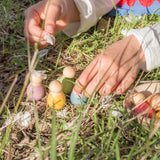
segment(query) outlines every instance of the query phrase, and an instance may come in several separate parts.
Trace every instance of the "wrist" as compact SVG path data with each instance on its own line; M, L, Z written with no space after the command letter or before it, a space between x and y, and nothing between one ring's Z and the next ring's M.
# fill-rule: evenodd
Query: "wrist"
M146 66L146 64L145 55L140 43L137 38L133 35L130 35L133 46L133 47L137 53L138 57L137 58L139 57L139 62L140 68L145 70Z

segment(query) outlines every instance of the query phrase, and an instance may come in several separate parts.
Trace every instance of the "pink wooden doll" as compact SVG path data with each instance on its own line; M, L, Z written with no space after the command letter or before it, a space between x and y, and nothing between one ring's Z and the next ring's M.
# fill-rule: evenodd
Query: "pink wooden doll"
M46 76L43 71L38 71L34 70L31 74L29 86L28 84L27 89L27 95L29 98L29 100L33 100L37 101L44 97L44 87L42 83L42 80L47 78L46 77Z

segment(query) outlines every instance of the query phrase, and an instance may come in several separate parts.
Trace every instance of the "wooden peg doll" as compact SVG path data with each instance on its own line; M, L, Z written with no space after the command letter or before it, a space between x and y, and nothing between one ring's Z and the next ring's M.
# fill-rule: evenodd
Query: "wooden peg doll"
M30 82L28 86L27 87L27 92L26 90L27 95L29 98L29 100L33 100L37 101L44 97L44 87L42 83L42 80L45 79L46 79L46 74L45 76L44 71L39 71L33 70L32 74L31 72Z
M73 67L69 66L65 67L63 70L63 74L61 78L59 80L61 83L62 81L63 91L65 94L70 94L71 93L74 86L74 82L75 70Z
M47 99L47 105L51 108L54 106L56 110L58 110L64 107L65 105L66 100L65 95L62 90L62 84L61 82L57 80L52 80L54 81L50 82L49 87L49 93Z
M82 105L84 106L87 102L88 98L84 97L81 92L81 94L74 93L72 90L70 97L71 102L72 104L77 106Z

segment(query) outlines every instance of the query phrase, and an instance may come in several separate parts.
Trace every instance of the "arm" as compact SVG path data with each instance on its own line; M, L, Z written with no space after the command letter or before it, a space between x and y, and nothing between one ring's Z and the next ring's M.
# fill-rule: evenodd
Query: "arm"
M80 15L80 21L76 22L73 22L69 23L67 27L63 30L68 36L72 36L78 33L79 34L86 31L91 27L95 25L100 16L106 15L105 14L110 12L113 8L113 6L117 4L120 0L113 0L113 4L111 0L74 0L75 3L79 11Z
M71 36L75 34L83 32L87 30L94 25L97 21L99 17L107 13L112 9L113 9L113 5L111 0L58 0L44 0L28 8L25 12L25 29L24 27L25 38L30 41L31 46L34 46L34 44L39 42L40 49L41 48L47 47L47 42L42 38L48 33L53 34L53 35L63 30L67 35ZM42 30L42 21L43 21L45 20L44 30ZM119 0L113 0L115 4L117 4Z
M107 95L111 93L112 92L116 92L116 94L121 94L125 92L135 80L137 75L141 67L144 66L145 62L144 54L140 44L136 37L133 35L131 35L119 41L118 41L107 48L103 53L99 55L89 64L76 81L77 85L74 86L73 90L74 94L79 94L83 91L77 86L81 86L90 96L95 90L99 91L100 95Z
M139 29L131 29L128 33L127 37L122 40L115 43L110 46L102 55L98 55L87 67L82 73L76 82L90 95L92 94L95 88L102 95L106 95L112 92L116 92L117 94L121 94L125 92L135 80L138 73L140 69L145 69L149 71L155 68L160 66L160 57L159 59L160 51L160 23L152 26ZM75 86L73 92L77 94L81 93L83 91L79 87ZM98 85L98 81L104 77L102 81ZM100 67L104 69L100 71Z
M25 23L24 32L26 40L28 40L30 42L31 46L34 46L34 44L39 42L39 47L42 48L46 47L48 45L46 41L43 38L45 35L49 33L54 35L64 29L68 24L69 23L73 21L77 21L80 19L79 16L79 12L73 0L44 0L28 8L25 12ZM43 20L44 22L45 20L44 29L42 29Z
M156 68L160 66L160 57L159 59L160 53L160 23L159 23L152 26L139 29L131 29L128 33L127 35L134 35L138 40L141 45L144 52L145 57L146 61L146 68L144 68L148 71L152 71L151 70Z

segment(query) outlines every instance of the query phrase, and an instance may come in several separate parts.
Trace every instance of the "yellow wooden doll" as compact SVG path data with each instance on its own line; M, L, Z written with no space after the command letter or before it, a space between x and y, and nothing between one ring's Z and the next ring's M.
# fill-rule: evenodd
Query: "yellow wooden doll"
M61 82L57 80L52 80L54 81L50 82L49 87L49 93L47 99L47 105L51 108L54 106L56 110L58 110L64 107L65 105L66 100L65 95L62 90L62 84Z

